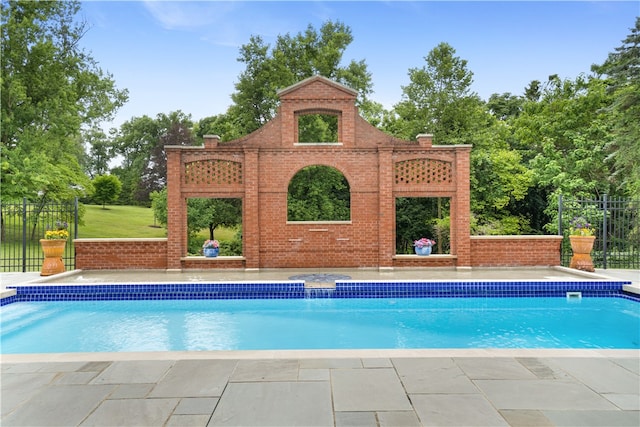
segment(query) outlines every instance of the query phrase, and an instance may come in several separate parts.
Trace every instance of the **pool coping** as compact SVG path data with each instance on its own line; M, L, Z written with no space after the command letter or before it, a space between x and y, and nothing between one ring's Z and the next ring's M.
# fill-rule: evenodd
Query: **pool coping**
M193 360L226 360L230 359L241 360L301 359L406 358L461 358L465 357L482 358L531 358L640 358L640 349L576 349L532 348L499 349L495 348L460 349L453 348L451 349L348 349L344 350L330 349L296 350L228 350L206 351L108 352L50 353L15 354L0 354L0 364L9 363L72 362L117 361Z

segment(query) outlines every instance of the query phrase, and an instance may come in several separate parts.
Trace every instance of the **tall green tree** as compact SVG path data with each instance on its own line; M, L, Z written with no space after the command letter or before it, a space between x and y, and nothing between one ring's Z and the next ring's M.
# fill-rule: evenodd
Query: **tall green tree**
M112 158L113 146L111 138L98 126L95 125L90 128L82 131L82 140L86 152L85 159L83 163L85 171L90 177L94 178L101 175L106 175L109 170L109 163Z
M557 198L559 194L569 195L573 197L596 198L605 194L616 195L615 188L609 180L610 169L605 160L607 156L607 149L612 137L612 123L606 109L612 102L611 94L607 92L605 82L596 78L591 78L581 75L574 80L568 79L563 80L554 75L542 88L539 101L529 101L524 104L523 113L513 121L514 132L521 145L528 148L529 165L533 173L534 183L540 195L546 195L546 214L551 220L546 227L548 231L555 231L555 218L557 214Z
M93 58L79 45L87 29L86 23L74 19L80 8L79 1L12 1L3 0L1 4L2 34L1 76L1 116L0 137L2 148L0 155L1 170L2 200L9 200L24 197L34 200L61 200L86 193L92 186L81 165L81 159L84 153L80 138L81 128L109 118L127 99L127 91L117 89L111 75L103 72Z
M457 57L455 49L447 43L440 43L425 56L426 65L419 68L412 68L408 71L410 83L402 88L402 100L393 107L399 119L395 127L395 133L403 138L412 140L420 133L433 133L435 143L464 143L476 117L474 117L482 103L478 96L470 90L474 75L467 67L467 61Z
M440 43L425 58L426 66L409 69L410 84L403 87L402 101L394 107L395 119L387 122L386 130L406 139L414 139L418 133L430 133L434 135L434 141L440 144L472 144L471 163L471 208L477 220L474 224L473 232L487 234L510 234L530 231L527 219L513 211L516 202L524 198L531 184L531 174L523 164L521 155L510 147L509 141L512 136L507 123L496 117L472 90L473 74L467 67L467 61L455 56L455 49L446 43ZM501 119L505 112L500 109ZM512 101L509 96L506 101Z
M610 176L611 181L629 196L640 199L640 17L636 17L635 27L631 29L631 33L623 40L623 44L610 53L606 61L601 65L592 65L592 70L598 74L607 76L606 84L609 91L613 93L613 102L607 110L610 114L613 124L613 136L604 148L608 155L606 160L615 170Z
M164 145L193 145L195 141L192 131L193 126L191 116L178 111L167 114L161 113L154 119L148 116L136 117L122 124L114 139L114 153L122 158L122 166L111 171L121 179L123 186L122 203L148 205L151 201L149 196L151 192L161 190L166 184L166 153L164 149Z
M611 121L607 116L605 108L611 103L611 95L607 93L605 83L601 80L580 76L573 80L568 79L562 80L554 75L543 88L540 101L525 103L524 111L514 122L517 138L535 153L531 162L537 184L551 189L554 197L560 193L569 194L580 197L598 196L607 193L611 194L612 189L608 180L609 170L605 163L606 153L605 147L611 139Z
M344 52L353 40L350 28L341 22L326 21L318 31L310 24L306 30L295 35L279 35L273 47L265 43L261 36L251 36L249 43L241 47L238 61L244 63L246 68L240 75L232 97L235 104L226 113L232 116L242 135L247 134L259 128L275 116L278 104L277 91L314 75L321 75L351 87L358 92L358 105L364 110L375 107L368 98L372 91L372 80L364 60L357 61L352 60L345 66L341 65Z

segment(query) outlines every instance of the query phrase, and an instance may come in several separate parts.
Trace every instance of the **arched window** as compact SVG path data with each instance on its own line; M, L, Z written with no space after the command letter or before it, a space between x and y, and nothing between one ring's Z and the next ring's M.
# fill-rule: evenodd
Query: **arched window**
M349 183L341 172L333 167L318 165L314 165L303 168L294 175L289 184L288 190L287 221L350 221L350 190Z

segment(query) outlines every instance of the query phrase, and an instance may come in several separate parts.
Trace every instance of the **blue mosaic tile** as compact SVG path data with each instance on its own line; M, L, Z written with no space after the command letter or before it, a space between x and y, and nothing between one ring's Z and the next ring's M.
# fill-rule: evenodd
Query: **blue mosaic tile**
M177 283L70 285L49 286L45 285L10 287L17 289L17 294L0 300L0 306L22 301L77 301L100 300L175 300L198 299L286 299L309 298L412 298L525 297L565 297L567 292L581 292L583 297L621 297L640 302L639 296L623 292L623 285L631 283L624 281L454 281L449 282L437 281L409 281L387 282L337 280L335 288L313 288L305 289L303 281L269 282Z
M0 299L0 306L2 306L10 304L16 302L18 302L17 296L14 295L9 297L3 298Z
M623 282L581 281L575 282L562 281L546 282L501 281L497 282L481 281L459 282L427 282L423 281L409 282L392 282L380 283L365 281L361 282L353 281L336 281L336 288L332 298L387 298L410 297L445 297L452 298L475 297L564 297L566 293L580 291L585 296L607 296L621 293L623 285L629 282Z
M155 300L188 299L268 299L304 298L304 282L287 282L251 283L239 282L237 283L156 284L109 284L89 285L27 286L13 287L18 291L12 302L21 301L75 301L98 300Z

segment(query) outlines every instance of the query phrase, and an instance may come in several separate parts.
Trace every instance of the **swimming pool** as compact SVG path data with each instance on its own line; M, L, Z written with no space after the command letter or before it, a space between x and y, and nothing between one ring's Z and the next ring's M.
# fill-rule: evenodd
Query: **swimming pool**
M336 289L305 289L303 282L270 283L56 286L24 287L13 302L0 308L2 330L2 354L61 352L213 350L286 349L479 348L601 348L640 349L640 305L636 299L623 297L620 282L506 282L403 282L399 283L351 282L336 283Z
M585 298L575 301L564 298L388 298L360 299L181 300L50 302L16 303L2 309L2 353L216 350L289 349L479 348L640 348L640 304L620 298Z

